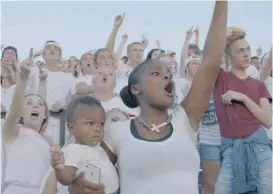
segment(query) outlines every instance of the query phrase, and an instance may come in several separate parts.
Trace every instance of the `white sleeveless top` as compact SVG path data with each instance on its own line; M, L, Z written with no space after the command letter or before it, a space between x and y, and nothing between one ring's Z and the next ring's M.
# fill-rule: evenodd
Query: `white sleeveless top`
M104 140L109 149L118 157L118 166L120 178L120 194L164 194L168 193L173 194L179 194L183 193L188 194L198 194L198 177L200 160L199 155L196 149L196 138L197 134L193 131L183 108L179 108L174 114L171 122L173 127L173 132L170 137L162 141L147 141L138 139L132 135L130 128L130 121L117 122L110 126L105 131L105 138Z
M7 161L5 170L5 174L4 183L8 185L4 193L9 193L20 192L20 194L25 194L38 193L41 182L48 169L50 165L50 146L43 138L40 134L33 130L20 125L20 132L15 142L7 144L5 143Z

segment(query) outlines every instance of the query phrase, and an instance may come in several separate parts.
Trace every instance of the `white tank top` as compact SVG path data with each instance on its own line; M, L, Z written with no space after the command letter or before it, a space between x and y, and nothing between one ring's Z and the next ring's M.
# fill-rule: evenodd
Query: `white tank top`
M124 121L115 123L105 130L105 143L109 148L118 158L118 166L120 178L120 194L164 194L168 193L173 194L179 194L183 193L188 194L198 194L198 177L200 160L199 155L196 149L196 134L192 129L184 110L185 109L180 108L174 114L171 122L173 127L173 132L167 139L160 141L149 141L137 139L132 133L130 127L134 124L129 121Z

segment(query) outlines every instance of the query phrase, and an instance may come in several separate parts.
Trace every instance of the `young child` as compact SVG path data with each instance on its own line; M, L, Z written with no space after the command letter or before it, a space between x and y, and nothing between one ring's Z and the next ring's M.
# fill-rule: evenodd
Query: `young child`
M64 185L70 185L77 177L80 173L85 172L86 179L91 178L91 181L105 186L105 194L118 194L119 182L117 172L114 166L109 159L105 151L100 145L104 135L105 112L100 102L91 96L81 96L72 100L67 107L67 119L69 132L75 136L75 143L69 144L62 152L57 149L52 149L52 153L51 164L55 171L56 180ZM86 169L86 165L91 168ZM94 171L94 175L90 174Z

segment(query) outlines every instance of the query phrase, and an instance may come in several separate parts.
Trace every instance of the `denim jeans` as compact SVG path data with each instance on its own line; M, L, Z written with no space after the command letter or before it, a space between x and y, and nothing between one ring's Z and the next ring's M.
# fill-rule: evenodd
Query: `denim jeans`
M216 145L212 145L202 144L200 142L199 147L199 148L198 152L199 151L201 163L204 162L215 162L220 163L220 146Z
M272 150L270 146L259 144L255 144L254 146L257 154L259 173L259 186L257 189L258 191L252 193L263 194L271 194L272 192ZM232 158L233 156L232 151L232 147L228 147L222 155L223 159L221 166L220 174L219 174L217 182L215 186L215 194L234 194L236 193L232 193L232 184L234 173L232 165Z

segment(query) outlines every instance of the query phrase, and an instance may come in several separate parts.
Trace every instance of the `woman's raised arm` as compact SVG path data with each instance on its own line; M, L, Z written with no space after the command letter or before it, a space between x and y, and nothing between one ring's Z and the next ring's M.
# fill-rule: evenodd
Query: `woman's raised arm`
M123 22L125 15L126 14L121 15L123 16L119 15L115 18L114 27L112 30L107 42L106 47L108 49L112 52L114 52L115 43L117 34L119 29Z
M194 78L191 88L188 94L181 104L185 111L193 128L197 129L199 123L204 114L210 100L214 86L220 67L225 44L227 19L228 1L216 1L216 2L212 19L208 34L206 40L203 53L202 64L199 69Z
M272 47L269 54L269 57L267 61L262 67L260 71L260 79L261 81L265 81L270 75L270 73L272 70Z
M25 90L27 86L28 77L29 77L31 71L33 60L33 50L31 47L28 59L25 60L20 63L20 69L15 91L12 98L12 101L9 113L8 113L4 123L3 130L4 139L8 142L15 140L19 133L19 129L18 124L21 114L21 111L24 103L25 97Z

